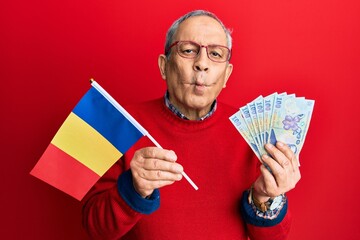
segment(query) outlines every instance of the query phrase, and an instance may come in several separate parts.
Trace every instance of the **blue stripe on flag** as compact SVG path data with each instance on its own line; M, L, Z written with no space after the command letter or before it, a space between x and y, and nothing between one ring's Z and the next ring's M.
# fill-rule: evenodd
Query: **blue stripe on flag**
M120 112L99 92L93 87L82 97L82 98L72 111L95 129L117 148L120 152L124 154L128 149L140 139L143 135L131 122L126 119L124 115Z

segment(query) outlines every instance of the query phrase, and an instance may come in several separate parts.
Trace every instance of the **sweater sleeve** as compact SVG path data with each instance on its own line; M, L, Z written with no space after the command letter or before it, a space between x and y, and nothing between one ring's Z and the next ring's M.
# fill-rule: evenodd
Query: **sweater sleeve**
M131 170L128 170L121 174L118 180L118 185L117 183L119 193L122 199L134 210L143 214L150 214L158 209L160 205L160 193L158 189L155 189L151 195L146 198L141 197L136 191L133 185Z
M276 218L272 219L267 219L259 217L255 212L252 205L247 201L248 197L249 191L245 191L242 197L241 204L241 208L243 217L246 223L247 228L249 236L251 240L259 240L263 239L272 240L286 240L290 230L291 220L290 214L287 210L287 201L284 206L280 211Z
M145 214L149 214L158 208L160 199L158 190L153 193L149 199L143 199L135 190L132 184L132 177L130 169L121 173L121 167L116 163L96 184L83 200L83 226L88 234L92 239L118 239L125 235Z

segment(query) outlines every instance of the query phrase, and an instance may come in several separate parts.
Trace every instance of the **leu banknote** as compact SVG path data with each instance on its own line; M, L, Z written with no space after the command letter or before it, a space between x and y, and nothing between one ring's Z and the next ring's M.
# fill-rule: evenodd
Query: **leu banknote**
M261 162L261 156L267 153L264 147L266 143L276 144L278 140L288 145L299 159L300 152L304 144L306 135L308 131L315 102L314 100L306 99L303 97L298 97L294 94L280 93L274 93L265 97L260 96L251 102L240 108L241 109L229 118L232 123L242 136L259 159Z

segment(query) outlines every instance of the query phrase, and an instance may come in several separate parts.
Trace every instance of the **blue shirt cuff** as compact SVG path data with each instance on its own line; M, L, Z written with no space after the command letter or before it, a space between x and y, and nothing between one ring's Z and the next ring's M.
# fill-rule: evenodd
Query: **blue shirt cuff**
M134 210L140 213L145 214L151 214L159 208L160 204L160 193L158 189L154 190L150 197L146 198L141 197L136 191L133 185L132 174L130 169L121 174L118 179L117 185L118 189L120 195L129 206Z
M249 191L245 191L242 196L241 203L241 207L242 215L246 223L257 226L262 227L269 227L274 226L280 223L284 218L287 212L287 204L288 206L287 200L284 204L282 208L278 214L276 218L270 219L265 218L260 216L257 214L257 210L254 204L250 204L248 201Z

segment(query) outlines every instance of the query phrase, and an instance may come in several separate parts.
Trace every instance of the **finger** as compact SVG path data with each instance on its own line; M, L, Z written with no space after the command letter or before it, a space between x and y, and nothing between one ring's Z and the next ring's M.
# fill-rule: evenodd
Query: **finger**
M284 170L284 168L274 159L267 155L263 155L262 158L263 161L265 166L264 166L266 170L266 165L269 169L270 167L270 172L267 168L268 173L273 175L273 177L278 177Z
M134 182L134 186L136 190L141 196L145 197L150 195L154 190L154 189L158 189L165 186L173 184L175 181L160 180L158 181L150 181L142 179L141 179L138 181Z
M174 151L170 150L168 150L156 147L146 147L148 148L143 148L141 152L141 156L146 159L147 158L153 158L160 159L171 162L175 162L177 159L177 157Z
M276 182L274 177L272 173L265 167L267 166L261 165L260 168L261 173L262 173L265 185L266 186L276 186Z
M285 156L283 152L282 152L273 145L268 143L268 144L265 145L265 148L267 151L279 165L283 168L292 167L291 164L291 163L287 157Z
M276 190L278 186L273 174L263 165L259 167L262 174L264 183L262 191L267 195L267 196L272 197L274 196L275 188Z
M162 187L170 185L174 183L176 181L159 180L161 181L154 181L153 184L154 190L155 188L159 189L157 188L162 188Z
M284 168L276 161L272 158L266 155L263 155L262 160L263 158L264 163L268 165L268 166L271 170L271 173L268 171L272 176L273 178L276 183L277 188L273 189L272 193L277 195L278 191L277 189L281 189L288 184L289 178L289 176L293 175L295 172L291 169L293 168ZM271 177L266 179L271 180ZM266 173L267 172L263 173L266 174ZM270 175L265 175L268 176Z
M150 181L178 181L182 179L182 174L180 173L174 173L166 171L158 170L149 170L151 171L146 170L142 170L141 172L140 170L139 176L144 179Z
M158 181L145 181L142 183L141 181L138 185L139 189L147 191L151 191L151 193L154 189L158 189L163 187L166 186L173 184L176 181L160 180Z
M294 169L296 169L299 165L299 163L294 153L287 144L285 144L282 142L278 141L276 144L277 148L289 159Z
M277 187L278 188L273 191L274 194L278 194L280 190L280 194L288 191L289 190L294 188L296 183L300 180L301 176L298 166L296 169L288 168L284 168L280 165L272 158L266 155L263 155L262 158L265 164L267 164L270 169L274 179L276 182ZM262 171L263 175L268 177L270 173L268 170L268 174L264 171ZM261 169L266 169L263 165ZM267 178L267 180L271 180L271 178ZM266 185L267 188L270 185Z
M158 165L157 167L159 161L175 162L177 160L177 156L176 155L173 151L162 149L155 147L147 147L136 151L132 160L130 163L131 168L144 168L145 165L147 169L158 169ZM179 170L179 166L174 167L173 171L177 171ZM152 163L153 167L149 167ZM150 164L147 162L151 160ZM167 169L162 169L165 170Z
M152 171L157 170L165 171L175 173L179 173L183 172L183 168L180 164L159 159L146 159L143 166L144 169Z

